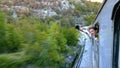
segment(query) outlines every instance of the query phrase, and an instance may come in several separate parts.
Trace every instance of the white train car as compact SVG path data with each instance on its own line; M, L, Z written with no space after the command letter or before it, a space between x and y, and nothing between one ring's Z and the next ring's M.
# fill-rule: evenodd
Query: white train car
M94 25L95 26L99 26L99 68L120 68L120 0L105 0L102 7L101 8L95 20Z
M96 68L120 68L120 0L105 0L100 10L97 15L93 25L92 26L99 28L99 46L98 49L99 47L98 57L99 55L98 60L98 67ZM73 68L80 68L80 66L78 66L82 63L79 63L79 62L81 58L77 58L75 63L72 65L74 65ZM78 55L81 56L81 55L82 54ZM94 43L93 45L95 46ZM94 66L93 68L95 68Z

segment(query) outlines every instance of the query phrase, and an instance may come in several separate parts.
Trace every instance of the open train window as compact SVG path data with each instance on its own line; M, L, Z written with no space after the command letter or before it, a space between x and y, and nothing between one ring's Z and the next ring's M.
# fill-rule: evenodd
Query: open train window
M94 26L97 30L97 34L96 35L97 39L99 39L99 23L97 22Z

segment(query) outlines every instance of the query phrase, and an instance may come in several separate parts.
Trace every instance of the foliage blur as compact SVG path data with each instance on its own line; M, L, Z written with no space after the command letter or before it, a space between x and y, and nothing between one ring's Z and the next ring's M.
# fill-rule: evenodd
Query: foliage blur
M71 0L70 1L72 5L72 2L75 6L75 8L70 8L69 10L60 12L57 7L56 9L53 7L59 15L53 16L46 16L46 18L40 18L36 16L31 14L31 12L27 13L22 13L22 10L20 15L20 12L18 16L15 20L12 16L13 11L5 11L7 9L1 9L1 7L0 6L0 10L4 10L2 11L0 11L0 68L65 68L67 64L66 60L64 59L70 55L75 55L75 47L76 47L79 45L77 44L79 35L78 31L74 28L75 26L74 16L75 17L80 18L78 17L83 17L86 22L85 25L89 25L92 24L98 11L99 7L101 4L96 2L94 3L84 1L83 0L84 4L79 2L74 2ZM7 3L8 6L12 5L12 3L11 4ZM32 7L34 7L34 3L33 1ZM17 2L17 0L13 0L16 2ZM23 0L27 2L28 0ZM71 64L70 67L68 68L71 68ZM13 4L17 4L15 3L13 3ZM1 5L1 0L0 3ZM8 0L4 0L6 1Z
M65 59L67 55L67 54L71 53L72 50L71 50L66 47L70 46L68 47L76 46L77 44L77 39L79 36L78 32L75 28L71 27L72 28L67 28L67 24L66 26L62 26L57 22L51 21L48 23L44 23L37 18L29 17L21 18L14 23L15 22L7 23L6 20L4 13L0 13L0 50L1 55L0 56L0 68L26 68L29 66L33 68L40 68L38 67L47 68L64 68L66 65Z

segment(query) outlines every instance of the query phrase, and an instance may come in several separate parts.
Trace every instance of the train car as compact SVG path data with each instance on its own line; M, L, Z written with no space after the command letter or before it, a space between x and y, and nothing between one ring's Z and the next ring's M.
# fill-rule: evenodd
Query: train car
M99 30L98 37L99 35L99 50L98 54L99 58L98 58L99 60L97 64L98 64L98 67L96 68L120 68L120 0L105 0L98 13L95 20L93 25L91 26L97 27ZM81 58L78 58L76 63L75 63L73 68L80 68L80 64L79 62ZM81 55L80 53L79 57ZM94 66L93 68L95 68Z
M96 27L97 26L99 26L99 68L120 68L120 0L105 0L102 7L101 8L95 20L93 25Z

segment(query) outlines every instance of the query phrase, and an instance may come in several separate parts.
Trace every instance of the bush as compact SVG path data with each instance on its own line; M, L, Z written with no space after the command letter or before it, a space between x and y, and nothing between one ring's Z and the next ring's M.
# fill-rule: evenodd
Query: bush
M1 37L0 41L0 45L1 49L0 47L0 53L8 52L6 53L10 52L14 52L18 51L18 47L19 48L21 44L20 45L20 40L18 39L20 39L16 32L15 33L15 29L13 28L15 28L13 24L7 24L4 19L4 15L2 14L0 14L0 22L1 20L0 27L0 39Z
M64 33L63 31L65 37L67 40L67 45L72 46L78 45L77 44L79 35L77 34L79 34L77 30L73 28L68 28L70 29L64 29Z
M21 45L20 37L19 36L16 32L15 29L14 24L10 24L7 26L6 33L6 46L7 50L5 51L11 52L15 52L19 50L22 46Z
M35 64L41 67L48 67L48 66L52 68L53 67L57 67L66 66L64 65L66 64L62 65L64 61L64 58L63 53L65 50L66 40L62 34L61 34L59 30L61 28L56 24L52 24L50 28L49 30L48 28L48 32L40 32L40 34L35 36L38 36L36 37L37 41L32 45L28 47L27 46L26 53L27 54L31 56L32 56L33 59L37 61L31 61L31 63Z
M4 52L4 51L6 47L6 42L5 40L6 36L5 38L6 34L5 36L6 32L4 31L6 31L5 27L6 29L6 24L4 18L4 14L2 13L0 13L0 53Z
M25 50L27 55L31 56L32 57L31 64L34 64L38 66L39 67L47 67L49 66L51 68L64 68L66 64L65 62L65 58L67 55L69 51L68 50L66 47L66 45L68 45L75 46L77 42L77 36L78 38L77 31L73 28L69 29L60 27L57 23L51 22L51 23L49 28L46 33L45 31L39 32L39 29L35 29L38 30L34 33L40 33L35 35L36 36L35 40L36 38L36 42L32 43L32 45L28 44L28 45ZM66 35L70 34L69 35L69 36ZM33 60L35 61L32 61Z

